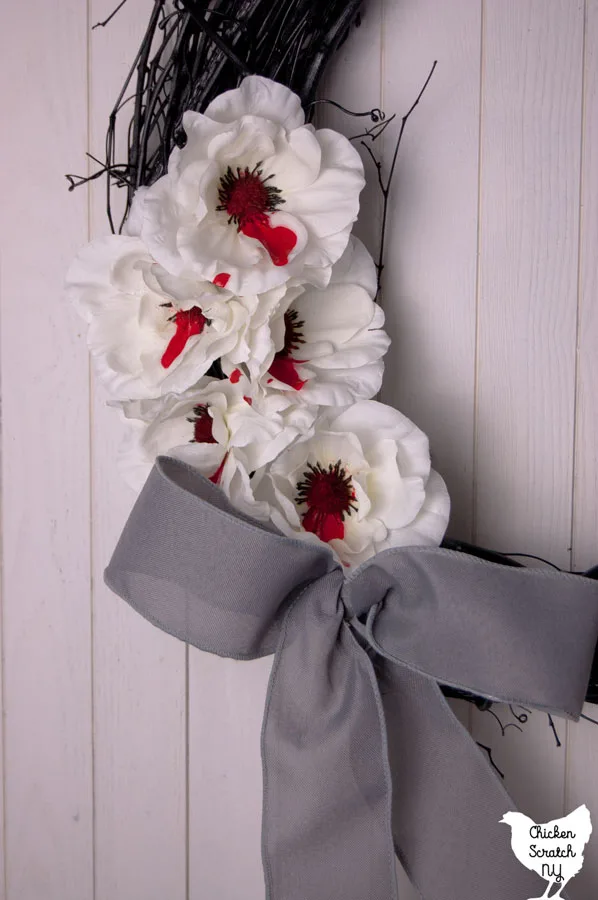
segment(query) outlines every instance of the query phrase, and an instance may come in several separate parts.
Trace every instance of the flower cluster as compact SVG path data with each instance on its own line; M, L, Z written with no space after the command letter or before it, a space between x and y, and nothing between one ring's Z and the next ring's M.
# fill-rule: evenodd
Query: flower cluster
M399 412L372 399L381 387L384 355L389 347L382 310L376 302L376 271L371 255L351 233L364 183L362 163L351 143L337 132L306 125L299 98L284 86L262 77L249 76L236 88L217 97L202 114L188 111L182 120L187 142L172 152L166 173L151 186L137 189L124 233L94 241L80 252L67 274L68 293L88 323L88 340L98 374L129 425L122 453L123 472L134 487L140 488L158 454L169 453L186 461L223 489L236 507L255 518L272 521L283 533L312 541L325 541L346 566L356 565L382 549L399 545L439 543L447 525L449 502L444 482L431 468L427 437Z

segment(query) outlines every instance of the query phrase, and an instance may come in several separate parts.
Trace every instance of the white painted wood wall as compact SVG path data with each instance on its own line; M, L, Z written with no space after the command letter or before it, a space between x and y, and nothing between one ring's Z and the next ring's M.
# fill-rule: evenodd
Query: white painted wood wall
M61 296L64 272L79 244L107 230L102 186L67 193L63 173L87 171L86 150L101 156L107 116L146 21L151 0L130 0L107 29L89 30L116 5L115 0L5 0L0 6L0 119L2 474L2 688L0 900L261 900L259 730L270 660L240 664L205 656L151 627L104 587L101 574L133 499L115 470L119 425L91 378L82 326ZM363 21L336 58L324 93L356 109L381 105L389 113L407 111L435 58L439 69L407 130L393 193L384 298L393 343L383 397L409 415L430 434L436 466L446 478L453 498L452 534L502 549L538 553L565 567L583 568L598 562L598 295L598 0L366 0ZM557 723L563 746L557 749L545 716L534 713L524 734L509 728L505 739L488 713L471 717L471 729L492 747L516 801L538 821L554 818L584 801L594 813L595 829L584 871L570 887L571 900L594 900L598 893L598 727ZM375 248L378 204L373 183L360 224L361 235ZM355 123L333 114L328 120L352 134Z

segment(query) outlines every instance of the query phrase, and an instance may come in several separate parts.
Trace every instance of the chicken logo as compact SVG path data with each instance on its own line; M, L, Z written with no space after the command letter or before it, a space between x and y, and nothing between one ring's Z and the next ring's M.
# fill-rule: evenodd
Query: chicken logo
M540 900L560 898L563 890L569 881L581 871L584 859L583 852L592 832L590 812L586 806L582 805L565 817L539 825L527 816L518 812L507 812L499 822L511 826L511 847L517 860L527 868L539 874L549 884L541 898L528 898L528 900ZM550 891L555 884L557 889L551 896Z

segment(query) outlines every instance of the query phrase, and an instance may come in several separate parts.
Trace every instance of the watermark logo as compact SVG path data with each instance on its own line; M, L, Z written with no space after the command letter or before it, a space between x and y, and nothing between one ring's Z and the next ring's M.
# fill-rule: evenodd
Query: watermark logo
M581 871L584 860L584 850L592 832L591 816L587 807L582 805L565 817L543 824L536 824L527 816L518 812L507 812L499 821L511 827L511 847L516 858L524 866L540 875L548 884L544 898L560 898L563 890L570 880ZM555 892L551 894L553 886L557 888Z

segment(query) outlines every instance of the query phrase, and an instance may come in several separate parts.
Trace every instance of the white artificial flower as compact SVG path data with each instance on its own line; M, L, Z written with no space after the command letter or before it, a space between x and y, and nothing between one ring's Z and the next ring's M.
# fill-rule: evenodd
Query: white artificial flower
M268 304L258 307L250 322L245 340L249 348L248 370L252 378L258 378L267 391L280 391L296 401L310 405L345 406L358 400L371 398L380 390L384 367L382 359L390 344L389 336L382 330L384 315L382 310L374 301L377 286L374 261L361 242L352 237L347 249L332 271L331 281L325 289L318 289L308 285L300 288L291 286L276 305L269 304L274 309L269 319L263 314ZM236 364L234 359L226 357L222 361L223 370L227 375Z
M128 233L141 237L156 260L173 275L190 275L227 287L235 294L261 294L295 276L321 287L327 284L332 266L344 251L359 208L359 194L364 184L363 168L359 155L346 138L330 129L317 130L306 124L299 98L287 87L260 76L248 76L238 88L218 96L202 114L188 110L183 117L186 145L172 150L167 173L151 186L137 190L126 228Z
M285 534L311 541L328 543L345 566L356 566L380 551L391 547L440 544L447 525L450 505L448 493L441 477L431 469L427 436L397 410L375 401L360 401L341 411L332 412L317 422L314 434L297 441L280 455L266 470L255 490L256 498L270 504L272 521Z
M169 395L155 400L133 401L119 404L131 428L121 453L121 468L128 483L136 490L141 489L158 455L169 454L185 461L223 489L238 509L257 518L269 518L268 505L254 501L249 475L274 459L298 437L311 433L315 412L307 408L299 408L282 397L257 398L255 404L250 394L251 386L246 378L242 377L234 383L224 380L205 378L194 388L180 395Z
M143 399L186 390L205 374L215 360L241 343L251 315L257 307L258 298L235 298L229 292L208 282L190 281L170 276L155 263L140 239L128 236L112 235L94 241L82 249L70 267L67 277L67 293L89 323L88 341L98 374L114 398Z

